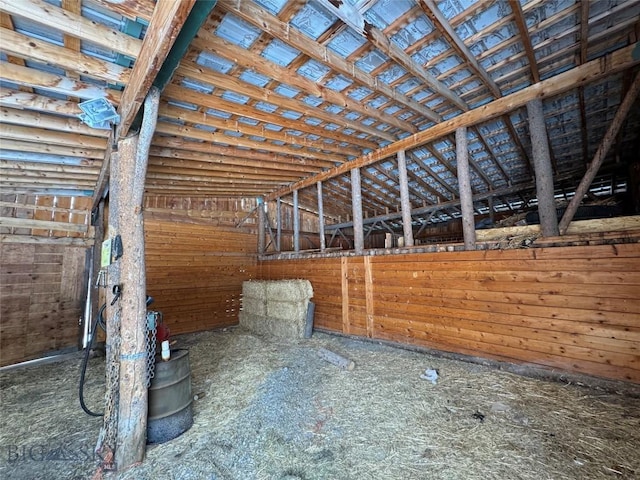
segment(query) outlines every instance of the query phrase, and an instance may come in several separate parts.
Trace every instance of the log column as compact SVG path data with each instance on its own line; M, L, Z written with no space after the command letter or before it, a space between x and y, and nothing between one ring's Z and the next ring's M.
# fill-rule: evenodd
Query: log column
M473 196L471 186L468 154L467 127L461 127L456 130L455 136L456 144L456 151L457 171L461 204L463 232L465 250L475 250L476 246L476 240L474 216L473 205Z
M325 229L323 209L323 197L322 182L318 181L317 184L318 211L319 223L319 230L320 250L324 252L326 248Z
M362 206L361 177L359 168L355 168L351 170L351 183L352 205L354 240L354 249L357 254L362 254L364 249L363 217Z
M559 232L554 192L553 174L546 128L544 118L543 105L540 97L527 102L527 109L532 146L533 159L536 182L536 191L538 203L538 208L542 237L559 236Z
M263 202L259 197L258 202L257 210L258 214L258 252L261 255L265 253L266 243L265 233L266 225L265 213L264 208L265 204Z
M398 159L399 181L401 202L401 209L403 225L404 245L408 247L414 246L414 240L412 226L411 205L409 196L408 177L407 172L405 151L398 151L397 159Z
M294 251L299 253L300 247L300 229L298 195L298 191L294 189L293 194L293 235Z
M124 138L119 143L120 165L118 177L112 177L112 182L119 183L118 198L114 199L119 205L120 223L119 227L122 240L122 252L120 276L122 295L118 301L122 307L119 385L118 428L116 451L116 464L118 469L126 468L143 460L146 447L148 396L147 385L148 371L146 300L145 249L144 243L143 198L150 144L156 126L160 92L153 86L145 100L143 120L139 136Z
M278 252L281 252L282 224L282 219L281 198L279 197L277 198L276 207L276 248Z

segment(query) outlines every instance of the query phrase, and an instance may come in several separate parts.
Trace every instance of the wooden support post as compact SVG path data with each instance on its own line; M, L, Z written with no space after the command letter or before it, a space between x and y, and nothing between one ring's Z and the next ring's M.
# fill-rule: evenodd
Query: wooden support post
M364 249L363 217L362 210L362 203L361 180L360 171L358 167L351 170L351 182L352 204L354 238L354 249L357 254L362 254Z
M614 118L605 134L593 159L580 183L577 188L574 196L570 202L559 224L559 230L561 234L565 233L579 206L584 196L587 192L593 180L604 160L627 115L640 91L640 71L635 78L617 111Z
M488 199L489 218L491 222L492 226L494 224L495 220L495 213L493 197L491 195Z
M120 355L118 421L116 452L116 465L118 469L125 469L143 460L146 448L148 393L147 388L148 372L145 257L143 209L143 198L150 144L156 125L160 94L158 88L152 87L144 103L144 115L139 135L122 139L119 143L120 166L118 177L112 177L112 183L119 183L117 203L120 218L119 231L122 241L122 256L119 260L121 272L120 278L122 294L119 300L122 310L120 340Z
M260 198L257 205L258 221L258 252L261 256L265 251L265 246L266 242L265 237L266 224L265 219L264 204Z
M281 253L282 224L282 219L281 198L279 197L277 198L276 207L276 250Z
M559 236L558 222L554 194L554 184L552 167L542 101L539 97L526 103L529 122L529 128L531 137L533 158L536 181L536 191L538 203L538 208L542 237Z
M407 172L405 150L400 150L397 155L398 163L399 180L401 203L402 220L403 224L404 245L410 247L414 245L414 239L413 235L411 209L412 210L409 196L408 177Z
M473 203L473 195L471 187L468 152L467 131L467 127L461 127L456 130L455 137L456 145L457 175L458 173L459 192L461 204L463 232L465 250L475 250L476 246L476 240L474 216Z
M319 230L320 250L325 252L326 246L324 217L323 208L323 197L322 182L317 182L317 188L318 208L319 226Z
M293 194L293 235L294 251L297 252L300 250L300 223L299 214L298 191L294 189Z

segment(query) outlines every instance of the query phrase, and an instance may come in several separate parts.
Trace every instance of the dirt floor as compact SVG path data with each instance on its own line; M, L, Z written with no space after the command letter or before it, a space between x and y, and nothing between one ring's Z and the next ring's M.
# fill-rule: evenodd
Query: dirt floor
M532 379L481 365L445 359L375 343L315 333L310 340L286 341L257 336L238 328L181 336L177 345L190 350L194 406L194 425L189 431L169 442L148 447L145 463L120 474L105 473L105 479L301 479L623 479L640 478L640 399L569 384ZM89 417L80 408L77 396L80 356L59 362L1 372L0 479L91 479L100 461L92 454L102 419ZM104 358L92 359L87 376L87 403L96 410L102 409ZM357 363L353 371L341 370L317 356L321 346L347 356ZM421 377L427 368L439 372L435 383Z

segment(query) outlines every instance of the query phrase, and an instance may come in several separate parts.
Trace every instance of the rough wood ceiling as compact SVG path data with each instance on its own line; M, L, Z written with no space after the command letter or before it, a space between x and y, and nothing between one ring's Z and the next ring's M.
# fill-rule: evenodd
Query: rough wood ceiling
M208 19L197 34L162 97L159 120L151 152L146 185L149 193L197 196L288 198L293 188L299 189L300 204L312 209L316 206L316 179L323 179L324 211L330 221L348 219L351 210L349 166L362 166L363 207L366 217L397 211L400 203L395 152L407 151L411 203L415 209L442 204L438 211L415 216L417 221L435 221L459 216L453 132L458 125L468 126L475 209L486 213L490 200L497 211L507 211L535 202L530 146L525 105L529 98L542 96L558 192L571 194L595 152L640 63L640 0L523 0L519 2L502 0L219 0ZM78 102L102 96L118 107L146 33L160 27L152 21L154 3L150 0L0 0L1 20L0 89L1 117L0 172L3 194L21 193L97 197L109 131L92 129L78 120ZM628 163L640 147L640 108L635 108L607 158L594 188L606 193L625 187Z

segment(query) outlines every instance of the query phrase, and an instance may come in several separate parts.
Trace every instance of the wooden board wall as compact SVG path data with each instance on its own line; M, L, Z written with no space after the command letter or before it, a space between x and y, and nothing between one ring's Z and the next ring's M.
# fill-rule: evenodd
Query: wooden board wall
M172 334L200 331L237 324L243 281L249 280L255 272L257 241L256 235L245 230L178 222L153 220L145 218L145 236L147 283L147 293L156 299L149 309L162 311L165 323L170 329Z
M82 314L86 289L85 258L86 248L44 243L0 243L0 366L12 364L40 357L50 352L77 346L79 342L79 320Z
M193 197L147 194L144 199L145 218L154 219L162 221L172 221L184 223L192 223L213 226L223 226L234 228L241 222L243 229L255 229L257 224L257 215L254 210L257 203L255 198L229 198Z
M260 263L258 273L260 279L306 278L312 282L316 307L315 325L319 328L493 359L538 365L573 372L640 383L640 243L629 244L467 252L453 252L321 259L273 260Z

